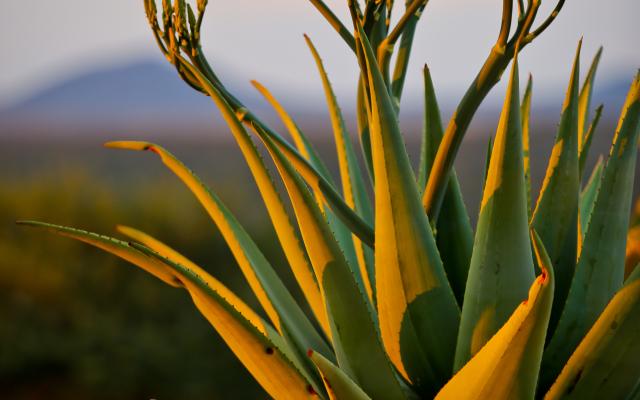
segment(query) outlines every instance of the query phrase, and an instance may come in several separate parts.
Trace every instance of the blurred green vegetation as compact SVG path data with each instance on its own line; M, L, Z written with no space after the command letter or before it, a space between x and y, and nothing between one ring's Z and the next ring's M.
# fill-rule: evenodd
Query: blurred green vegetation
M170 287L135 266L92 246L46 232L13 225L16 219L45 221L84 229L122 238L112 227L117 223L135 227L155 236L189 257L230 287L256 310L261 310L222 238L205 212L180 181L157 160L139 153L115 154L115 160L102 165L99 156L96 164L103 170L83 161L85 154L74 162L72 152L64 157L50 157L39 166L20 170L18 162L11 169L5 164L0 175L0 369L0 397L4 399L137 399L268 398L193 304L186 291ZM217 182L213 188L237 214L265 254L279 270L287 267L265 213L250 205L257 198L249 185L233 185L229 175L222 180L200 173L207 182ZM136 172L133 160L141 157L155 168ZM279 271L287 284L293 283L287 271ZM241 171L234 178L246 181Z

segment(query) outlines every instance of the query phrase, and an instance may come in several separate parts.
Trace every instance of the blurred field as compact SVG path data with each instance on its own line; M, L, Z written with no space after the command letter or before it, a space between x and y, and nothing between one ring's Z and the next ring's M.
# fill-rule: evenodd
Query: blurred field
M76 227L124 239L113 228L116 223L141 229L177 249L214 275L264 316L219 232L189 190L153 154L102 148L103 139L87 136L79 142L44 139L4 139L0 145L0 344L0 396L4 399L231 399L258 399L267 397L193 305L187 293L166 285L136 267L91 246L41 231L14 225L14 220L36 220ZM235 142L158 140L205 180L239 219L296 297L302 299L273 231L253 179ZM486 143L495 126L480 127L463 143L456 166L473 228L480 200ZM555 135L555 120L534 128L531 141L533 196L535 201L542 182ZM586 178L600 153L608 154L615 124L606 120L598 131L587 169ZM318 143L319 150L338 179L333 143ZM419 160L418 135L408 135L408 147L413 164ZM280 193L286 192L279 181Z

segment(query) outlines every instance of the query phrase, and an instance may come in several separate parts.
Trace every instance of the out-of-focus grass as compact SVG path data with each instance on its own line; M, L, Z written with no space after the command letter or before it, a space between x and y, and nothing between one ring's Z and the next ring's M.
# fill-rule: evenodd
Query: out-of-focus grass
M117 223L129 225L152 234L187 255L229 286L256 310L260 309L222 238L202 208L184 186L168 172L149 177L135 172L111 175L82 163L56 161L36 170L16 172L5 168L0 174L0 345L0 397L4 399L135 399L268 398L194 306L186 292L170 287L136 267L89 245L42 231L14 225L16 219L37 220L77 227L122 238L112 227ZM250 233L274 264L285 265L265 218L249 222ZM250 190L228 184L216 191L236 210L246 208Z

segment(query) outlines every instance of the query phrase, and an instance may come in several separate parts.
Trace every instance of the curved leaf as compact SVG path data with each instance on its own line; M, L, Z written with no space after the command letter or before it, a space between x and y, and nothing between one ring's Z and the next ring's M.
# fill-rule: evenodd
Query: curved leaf
M238 101L226 92L222 94L223 88L216 87L216 84L209 81L192 65L185 60L182 56L176 55L177 59L200 80L201 84L210 91L222 89L221 94L227 102L233 102L233 107L229 106L233 109L240 120L245 121L253 121L263 127L286 155L291 159L294 166L305 179L310 184L317 188L322 192L324 199L336 215L345 225L350 230L371 247L374 248L375 238L375 233L372 227L360 218L344 201L336 191L334 185L326 180L326 178L283 138L261 121L252 113L241 105Z
M130 227L118 225L116 229L123 234L144 245L159 254L187 268L197 275L202 279L214 290L264 334L267 336L266 325L259 316L234 293L207 272L182 255L158 240L143 232Z
M309 355L316 365L322 376L331 400L371 400L369 396L359 387L340 369L318 353L309 350Z
M357 102L357 122L361 147L366 167L372 184L375 188L375 177L373 169L373 165L371 147L371 141L369 123L367 115L367 106L365 96L366 90L363 83L362 74L358 77Z
M114 254L135 265L140 267L168 284L175 287L183 287L183 283L178 280L161 265L136 250L131 248L128 243L116 239L82 230L34 221L18 221L17 224L27 226L41 228L49 231L55 233L73 238L95 246Z
M596 110L594 118L590 125L583 142L581 145L579 160L579 170L580 182L582 182L582 178L587 159L588 159L589 152L592 140L600 118L603 107L601 104Z
M418 21L422 13L422 10L418 10L407 21L400 40L400 45L392 78L391 91L396 110L399 115L400 103L405 81L406 73L408 68L414 36ZM420 0L410 0L405 2L408 9L412 3Z
M323 83L331 117L337 149L344 197L346 203L371 226L375 224L374 214L368 196L362 175L344 120L321 59L318 53L309 38L305 35L306 40L317 64ZM374 253L372 249L361 242L356 235L353 235L353 241L364 286L371 302L375 305L375 276Z
M595 203L597 197L599 192L602 180L602 176L604 169L603 157L601 155L595 167L587 184L581 194L580 201L580 215L581 233L584 240L584 236L589 226Z
M570 228L580 188L579 177L578 107L579 99L578 95L579 85L579 59L582 42L580 42L576 54L572 72L555 143L541 191L530 225L538 232L552 261L555 266L560 254L560 250ZM558 266L555 268L569 268L564 266ZM557 269L555 275L559 275Z
M586 135L589 117L591 100L596 73L603 49L602 45L593 60L591 66L580 91L578 110L579 115L578 120L578 141L580 150L581 152L586 141L587 137Z
M358 26L361 43L365 51L369 85L371 89L371 112L369 116L376 183L375 192L376 229L378 240L375 257L376 262L378 306L382 339L391 360L403 377L408 380L420 396L432 396L450 379L459 321L459 311L452 291L444 271L428 219L424 210L402 138L393 106L373 52L361 26Z
M523 97L520 110L521 116L523 145L524 161L525 182L527 198L527 205L529 220L530 222L532 217L531 202L530 166L530 148L529 144L530 128L530 110L531 102L532 80L531 74L529 74L529 78Z
M317 398L314 388L305 377L270 339L238 311L204 280L193 271L160 255L142 245L132 244L132 247L159 262L184 283L197 307L218 332L229 346L236 356L269 394L275 399L296 399Z
M551 385L571 355L623 283L626 241L626 235L631 205L638 137L640 130L640 82L636 81L630 92L623 113L623 118L616 136L586 234L570 292L558 328L544 353L540 384L540 390L543 394Z
M529 290L528 299L521 303L507 322L486 344L449 382L436 396L436 400L453 400L534 399L538 374L554 292L554 274L551 262L537 233L533 230L532 235L534 247L542 273L534 282Z
M439 218L436 224L436 242L447 277L459 305L463 305L466 284L473 247L474 237L455 171L453 168L445 195ZM425 64L424 72L425 94L425 116L423 136L423 150L420 163L419 183L421 192L425 188L430 171L436 156L439 145L444 133L444 129L429 69Z
M340 367L348 376L374 398L405 398L397 380L382 346L363 294L364 290L356 282L339 245L329 228L321 212L308 189L286 157L259 126L254 126L275 162L289 193L306 247L320 285L330 319L334 346Z
M467 285L455 358L454 371L458 371L481 350L484 346L509 319L521 302L527 298L527 293L535 278L532 259L526 202L522 137L520 116L518 64L515 58L500 121L494 142L488 176L484 191Z
M356 279L361 286L365 287L365 279L368 275L362 275L357 251L354 242L359 239L346 227L330 209L325 209L323 204L325 200L324 196L319 184L314 185L312 184L318 205L323 212L342 249ZM334 190L336 186L327 169L311 143L291 118L271 94L269 91L256 81L252 81L253 84L275 109L289 130L294 139L299 150L322 175L327 183L332 186L332 192L338 193ZM369 305L372 313L376 313L370 302ZM352 210L352 204L344 203ZM287 156L291 163L295 163L295 161Z
M315 370L305 353L310 347L332 359L334 354L329 347L307 318L257 246L238 222L216 195L192 172L171 154L160 146L145 142L113 142L105 144L106 147L139 150L149 150L161 156L162 160L192 191L217 225L256 296L279 332L288 340L294 340L290 344L301 364L305 365L306 372L313 376Z
M492 138L490 135L487 147L487 151L485 161L483 180L482 192L483 194L485 189L490 167L490 161L492 153ZM482 199L480 199L479 209L478 212L478 216L480 215L482 208ZM478 228L479 218L478 219L476 229L476 234Z
M307 299L312 310L326 334L330 332L327 315L323 305L318 286L308 263L306 256L300 244L285 208L276 189L272 179L257 149L238 118L218 90L203 77L199 77L200 81L218 107L230 128L248 164L257 184L275 229L276 233L291 267L295 277Z
M640 369L637 362L640 357L640 301L640 270L636 270L614 297L570 358L559 377L545 397L546 400L567 399L626 399L632 392L640 378Z

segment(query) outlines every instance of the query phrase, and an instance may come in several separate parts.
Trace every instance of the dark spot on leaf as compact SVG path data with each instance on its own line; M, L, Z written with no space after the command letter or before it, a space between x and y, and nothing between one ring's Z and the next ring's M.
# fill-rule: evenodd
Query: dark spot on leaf
M611 329L616 329L618 325L617 321L613 321L611 325Z
M327 380L327 379L323 377L323 379L327 387L327 388L331 389L331 385L330 384Z
M571 393L575 388L580 378L583 371L583 369L579 370L572 384L568 389L568 393Z
M313 395L317 395L318 393L316 392L311 384L309 384L307 388L309 392Z
M266 353L270 355L273 354L274 354L274 349L272 348L267 348L266 351Z

